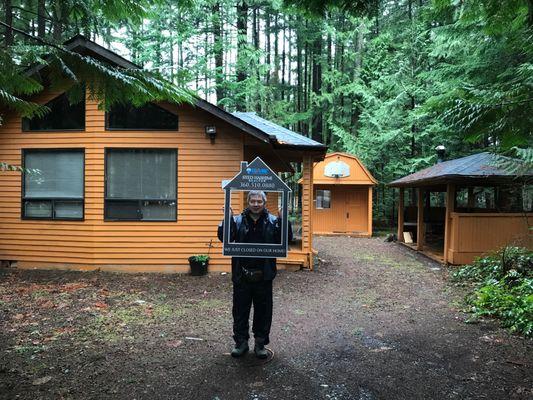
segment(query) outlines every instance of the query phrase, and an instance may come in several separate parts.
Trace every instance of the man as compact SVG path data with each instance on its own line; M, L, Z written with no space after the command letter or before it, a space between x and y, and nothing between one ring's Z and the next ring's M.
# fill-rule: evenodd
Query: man
M269 342L269 336L272 319L272 282L276 274L276 258L268 258L232 257L233 307L233 328L235 347L230 354L234 357L240 357L248 351L249 327L249 317L252 304L254 309L252 332L255 340L254 352L257 357L263 359L269 357L265 347ZM281 243L281 218L270 214L266 208L267 197L263 191L250 191L247 196L248 207L239 215L235 217L231 214L230 241L240 243ZM223 221L218 228L218 239L223 242ZM288 232L288 240L292 241L292 231L289 223Z

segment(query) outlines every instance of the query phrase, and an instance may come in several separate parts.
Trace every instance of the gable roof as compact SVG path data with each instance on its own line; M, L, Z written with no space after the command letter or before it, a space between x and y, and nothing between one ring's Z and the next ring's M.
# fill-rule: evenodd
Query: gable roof
M410 187L424 185L441 184L451 182L476 182L493 183L510 181L521 177L504 169L497 163L501 161L508 161L520 163L522 161L486 152L476 154L452 160L441 162L417 172L406 176L389 183L389 186L400 187ZM527 171L524 177L533 177L533 171Z
M193 105L219 118L256 138L265 143L271 144L277 148L282 148L298 150L315 151L324 155L328 147L259 117L254 118L246 117L240 114L256 114L254 113L230 113L217 106L197 97ZM114 52L88 39L82 35L77 35L63 43L66 49L85 55L88 55L101 61L127 69L140 69L142 68ZM32 69L29 69L26 73L31 74L37 72L45 66L42 64ZM258 119L263 121L263 123L257 123Z

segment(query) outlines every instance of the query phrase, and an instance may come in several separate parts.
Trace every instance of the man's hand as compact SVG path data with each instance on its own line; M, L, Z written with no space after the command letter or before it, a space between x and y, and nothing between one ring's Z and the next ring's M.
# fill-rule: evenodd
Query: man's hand
M230 207L230 216L233 217L234 213L232 207ZM225 215L225 206L223 206L222 209L223 215Z

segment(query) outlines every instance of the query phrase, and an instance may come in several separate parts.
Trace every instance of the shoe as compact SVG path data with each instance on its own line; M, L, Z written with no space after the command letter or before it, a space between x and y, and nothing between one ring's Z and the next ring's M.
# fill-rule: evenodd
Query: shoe
M262 344L256 344L254 348L254 352L256 357L260 359L264 359L268 358L268 352Z
M232 357L237 358L243 356L249 349L248 343L246 342L244 342L239 345L236 345L234 349L232 350L231 355Z

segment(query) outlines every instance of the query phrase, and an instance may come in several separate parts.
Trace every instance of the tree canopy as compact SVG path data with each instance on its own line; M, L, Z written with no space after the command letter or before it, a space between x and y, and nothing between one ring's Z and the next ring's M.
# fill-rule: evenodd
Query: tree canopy
M26 100L43 88L43 81L24 72L30 65L43 64L49 69L51 85L70 85L73 100L79 93L79 82L85 82L92 94L108 104L132 100L137 103L166 98L179 101L190 99L189 90L229 111L256 111L262 116L324 143L332 150L356 153L381 183L377 191L377 218L389 217L394 199L383 184L436 162L435 146L444 144L452 158L485 150L509 154L531 160L533 113L533 2L529 0L357 0L245 0L149 1L111 0L59 1L53 0L3 0L4 47L0 50L3 66L0 81L0 108L13 108L27 115L46 111ZM144 72L113 68L64 50L60 44L78 32L98 41L144 68Z

